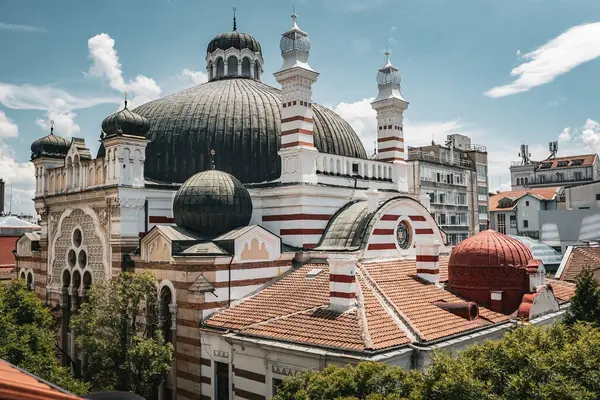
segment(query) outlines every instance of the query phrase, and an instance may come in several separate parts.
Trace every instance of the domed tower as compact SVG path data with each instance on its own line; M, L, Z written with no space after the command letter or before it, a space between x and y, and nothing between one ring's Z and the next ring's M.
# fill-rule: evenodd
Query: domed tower
M188 179L178 190L173 201L173 212L176 224L181 227L187 228L208 238L213 238L237 228L247 226L251 218L253 206L249 192L239 180L230 174L212 169L197 174Z
M492 230L485 230L463 241L453 249L448 266L448 289L463 297L500 312L510 313L518 309L524 294L535 291L536 287L543 285L545 273L543 266L538 260L533 260L533 256L528 247L516 240Z
M48 192L48 170L64 165L64 160L70 147L70 142L59 136L54 134L54 121L50 121L51 125L50 134L33 142L31 146L31 160L35 167L36 186L35 197L40 197Z
M390 62L390 52L386 50L385 54L386 58L385 64L379 69L377 74L378 92L377 98L371 103L372 107L377 113L377 158L380 160L395 163L405 163L404 158L403 113L408 107L409 103L403 97L401 93L400 86L401 79L399 70Z
M105 183L110 184L128 185L138 187L144 187L144 171L145 151L147 143L146 135L151 127L148 119L137 114L127 108L127 93L125 93L125 100L123 109L105 118L102 123L101 144L97 157L104 157L108 167L106 172Z
M261 81L264 62L260 43L255 38L248 34L239 32L237 27L234 7L233 26L233 31L221 34L212 39L207 48L206 63L206 68L209 81L224 77L246 77L255 79Z

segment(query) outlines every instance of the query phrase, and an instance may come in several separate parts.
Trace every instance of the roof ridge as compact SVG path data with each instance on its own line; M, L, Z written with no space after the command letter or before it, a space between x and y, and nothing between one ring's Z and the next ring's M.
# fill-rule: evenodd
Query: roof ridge
M396 308L383 292L379 286L371 277L367 271L363 268L362 263L357 263L357 272L362 276L364 273L365 283L370 286L374 295L380 303L383 308L390 316L393 320L412 342L417 340L424 341L424 335L414 326L409 322L409 318Z
M368 349L374 349L375 347L370 335L367 317L366 316L366 307L364 297L362 293L362 289L360 283L357 283L356 288L356 295L358 299L357 309L357 313L359 328L361 335L361 339L365 348Z

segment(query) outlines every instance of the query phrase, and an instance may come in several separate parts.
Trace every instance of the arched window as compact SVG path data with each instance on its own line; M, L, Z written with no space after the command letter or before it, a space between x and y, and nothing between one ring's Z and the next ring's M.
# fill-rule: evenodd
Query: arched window
M171 313L169 307L173 300L172 294L170 288L167 286L163 286L160 293L160 324L162 330L163 336L166 342L172 343L173 336L171 328L172 326L172 322Z
M259 78L260 80L260 63L257 61L255 61L254 72L254 78L258 80Z
M26 285L26 289L29 291L32 291L33 289L33 275L30 271L27 275Z
M99 165L96 169L95 184L98 185L102 184L102 167L100 166Z
M237 76L238 74L238 61L236 57L231 55L228 59L228 76Z
M220 77L224 76L224 62L223 58L218 58L216 61L216 76L219 77Z
M49 181L49 193L54 193L55 187L55 180L54 175L51 175Z
M88 179L87 186L91 186L94 185L94 169L92 166L89 170L88 175Z
M250 62L249 58L245 57L244 56L242 63L242 76L247 76L247 77L251 76L250 73Z

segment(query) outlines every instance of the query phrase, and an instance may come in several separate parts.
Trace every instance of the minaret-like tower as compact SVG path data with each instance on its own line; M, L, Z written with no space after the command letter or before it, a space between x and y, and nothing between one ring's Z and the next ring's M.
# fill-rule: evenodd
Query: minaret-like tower
M400 88L401 77L398 69L390 61L390 52L386 50L385 54L386 58L385 64L380 68L377 75L378 91L378 96L371 104L373 109L377 112L377 157L379 160L393 163L404 163L403 113L408 107L408 102L402 96Z
M297 17L294 12L291 17L293 22L291 29L283 34L280 43L283 65L274 75L277 82L281 84L282 88L281 144L279 152L282 159L282 182L305 182L316 183L316 161L317 151L314 145L313 135L312 86L317 80L319 74L310 67L308 62L310 43L307 33L299 28L296 21Z

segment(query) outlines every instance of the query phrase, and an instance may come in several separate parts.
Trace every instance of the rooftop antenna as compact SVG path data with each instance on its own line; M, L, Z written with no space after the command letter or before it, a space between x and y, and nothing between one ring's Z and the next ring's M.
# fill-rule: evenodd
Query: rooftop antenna
M518 155L521 159L521 165L529 165L530 163L530 159L531 155L528 150L528 145L524 144L523 143L520 147L520 151Z
M237 30L236 21L236 7L233 7L233 31L236 31Z
M377 142L378 141L374 140L374 154L377 154Z
M128 95L128 91L125 91L124 94L124 108L127 109L127 103L128 103L127 99Z
M549 159L553 159L557 157L556 156L558 149L558 141L551 141L553 142L549 142L549 150L551 154L550 153Z
M210 153L211 159L210 157L211 166L211 170L215 170L215 164L214 157L216 153L217 152L213 149L211 149Z

